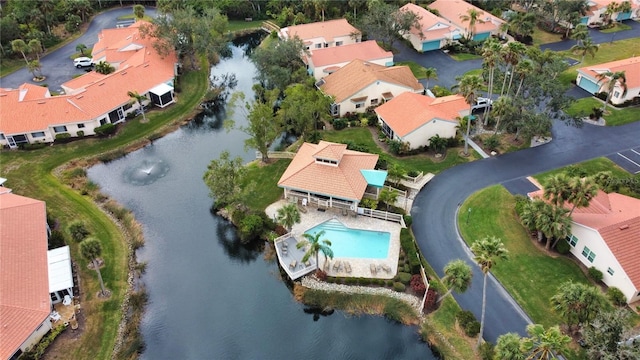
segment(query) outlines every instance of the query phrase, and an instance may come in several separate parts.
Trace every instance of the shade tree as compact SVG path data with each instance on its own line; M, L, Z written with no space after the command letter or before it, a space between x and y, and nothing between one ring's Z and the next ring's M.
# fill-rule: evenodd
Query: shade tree
M211 161L202 179L209 188L209 196L215 199L214 207L220 208L233 203L243 196L241 187L240 186L246 178L246 168L241 157L237 157L233 159L228 151L223 151L218 158Z
M372 0L368 2L368 10L360 19L358 26L361 29L370 37L380 41L388 49L392 49L396 39L400 39L402 35L414 29L421 33L420 16L413 12L405 9L400 9L399 7L381 0Z
M454 291L461 293L465 292L471 284L473 274L470 266L463 260L457 259L449 262L444 268L444 276L441 280L448 289L447 292L438 298L437 303L441 302L445 297L449 295Z

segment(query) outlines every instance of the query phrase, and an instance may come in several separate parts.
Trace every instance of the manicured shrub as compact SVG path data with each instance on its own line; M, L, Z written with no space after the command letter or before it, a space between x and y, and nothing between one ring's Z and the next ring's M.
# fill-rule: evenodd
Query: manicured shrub
M480 330L480 323L476 319L474 315L470 311L461 311L456 314L456 319L460 327L464 330L466 335L472 337L476 336Z
M334 119L332 124L334 129L337 130L341 130L347 127L347 123L348 124L346 120L340 118L338 119Z
M393 286L393 282L394 284L393 280L387 280L386 282L386 286L390 287Z
M244 244L250 243L250 242L259 238L263 231L264 227L264 222L261 216L254 214L250 214L243 218L239 225L239 233L241 242Z
M465 334L470 337L474 337L478 335L480 331L480 328L481 324L477 321L473 321L468 323L464 328Z
M403 216L405 223L405 224L408 228L411 227L412 223L412 216L410 215L405 215Z
M523 210L526 204L530 201L527 197L523 195L518 194L514 196L515 200L515 209L517 216L521 216Z
M411 278L410 283L412 290L418 295L422 295L426 291L426 287L420 274L413 274Z
M400 272L396 275L395 280L404 284L409 284L409 283L411 280L411 274L403 272Z
M59 133L61 134L57 134L56 133L55 140L63 140L68 139L72 136L68 133Z
M77 242L80 242L86 238L90 233L83 222L78 220L73 222L69 225L67 229L72 239Z
M49 243L49 249L53 249L61 247L66 245L66 240L65 236L63 232L59 230L52 230L50 235L49 238L48 245Z
M500 143L499 139L497 135L494 134L488 137L484 140L484 144L489 150L493 151L497 150L497 149L500 144Z
M493 360L495 356L494 346L492 343L488 342L483 342L480 347L479 351L481 359L484 360Z
M393 285L393 290L399 292L404 292L406 288L406 286L402 283L398 282L394 282Z
M565 240L559 240L556 246L556 251L561 254L568 254L570 251L570 244Z
M43 142L37 142L33 143L24 143L19 145L19 148L23 150L35 150L43 148L47 146L47 144Z
M603 273L599 270L593 266L588 269L588 274L590 278L596 282L598 282L602 281L603 277Z
M622 291L619 288L615 287L609 287L607 290L606 294L609 299L611 303L617 306L622 306L626 305L626 298Z
M84 131L80 130L81 131L77 131L76 135L81 138L84 137L85 134Z
M421 264L417 256L417 250L412 236L408 229L402 228L400 238L401 242L401 246L404 252L409 260L410 270L411 273L419 273Z
M114 124L108 123L94 129L96 135L101 136L106 136L114 134L116 131L116 127Z
M402 268L403 271L407 273L410 273L411 272L410 265L406 263L405 263Z

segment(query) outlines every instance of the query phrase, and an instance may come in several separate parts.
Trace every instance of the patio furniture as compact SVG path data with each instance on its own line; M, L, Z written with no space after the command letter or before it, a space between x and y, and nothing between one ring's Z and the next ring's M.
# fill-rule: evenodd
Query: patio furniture
M62 303L63 303L64 306L68 306L71 305L72 301L72 299L70 295L65 295Z
M311 264L310 260L308 260L304 263L305 267L310 267L311 265Z
M349 262L345 262L345 270L347 273L351 273L352 271L352 270L351 266Z
M375 265L372 262L370 265L370 270L372 275L376 275L377 274L377 270Z
M50 315L50 319L54 322L59 321L61 317L59 313L58 312L54 310Z
M295 269L297 265L297 261L295 260L294 260L290 263L289 267L293 270Z
M384 264L383 263L382 268L386 273L390 273L391 272L391 268L388 265Z

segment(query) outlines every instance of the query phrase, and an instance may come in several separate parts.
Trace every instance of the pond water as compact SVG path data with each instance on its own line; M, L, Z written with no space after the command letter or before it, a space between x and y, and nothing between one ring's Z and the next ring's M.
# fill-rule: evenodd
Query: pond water
M244 151L243 141L247 136L239 131L227 131L221 127L225 114L201 116L187 125L146 147L118 160L92 167L88 176L102 187L103 191L133 211L144 228L146 244L139 252L139 260L148 262L147 270L142 279L150 298L141 327L146 347L141 359L286 359L290 358L325 359L435 359L427 345L421 341L416 327L403 326L380 317L366 316L354 317L337 310L328 316L294 301L290 288L282 281L276 260L266 259L260 247L247 247L240 245L234 227L210 211L212 203L202 177L210 160L218 157L224 149L249 161L255 151ZM231 47L231 57L211 69L214 75L236 73L238 81L237 90L244 91L249 99L255 68L246 56L250 51L246 44L257 42L252 38L249 42L235 42ZM245 121L235 114L237 124Z

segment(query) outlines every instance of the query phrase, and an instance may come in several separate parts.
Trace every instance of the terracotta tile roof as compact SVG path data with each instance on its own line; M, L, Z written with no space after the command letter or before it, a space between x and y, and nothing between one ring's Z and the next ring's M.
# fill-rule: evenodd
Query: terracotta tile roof
M410 11L415 13L421 17L420 21L421 29L413 28L409 31L417 36L422 32L423 39L440 39L458 28L455 26L451 25L449 21L434 14L422 7L412 3L408 3L402 7L401 10Z
M30 335L46 320L50 313L50 303L48 277L46 213L44 202L9 193L2 193L0 197L0 317L2 325L0 329L0 359L8 359Z
M617 193L606 193L599 189L597 196L590 203L588 207L575 209L572 215L573 222L593 229L599 232L601 236L636 288L640 290L640 264L638 260L640 256L640 199L634 198ZM544 190L539 190L528 195L533 198L541 198ZM572 205L567 203L564 207L571 209Z
M315 38L324 38L326 42L333 42L336 37L347 36L353 33L361 33L358 29L354 27L345 19L337 19L333 20L328 20L323 22L319 22L290 26L281 30L286 32L288 37L291 38L298 36L302 41Z
M626 83L629 90L640 87L640 56L631 57L631 58L583 67L578 69L579 72L592 78L593 79L597 80L598 74L609 71L614 72L625 71Z
M405 87L414 91L418 91L424 88L414 76L409 67L403 66L386 67L356 59L333 73L324 78L324 83L320 88L324 93L335 97L337 103L344 101L354 94L368 86L378 81L385 82Z
M291 189L358 201L362 198L368 183L359 171L363 169L370 170L374 169L378 159L378 155L346 150L346 145L322 141L318 144L304 143L278 182L278 186ZM340 159L338 166L315 162L318 157L334 159Z
M453 95L437 98L432 98L428 96L413 93L409 92L405 92L376 108L375 112L393 129L394 133L401 137L405 136L429 122L435 119L450 121L456 121L456 117L461 116L464 111L469 109L469 106L461 95Z
M498 30L501 24L506 22L490 13L462 0L436 0L436 1L428 5L429 8L437 10L442 18L444 18L456 26L462 29L467 29L469 23L461 21L460 16L468 14L468 9L475 9L483 14L480 18L484 23L476 22L476 33L480 33L492 31L494 32Z
M6 135L44 130L52 126L92 121L131 101L126 92L134 90L143 95L158 84L170 81L174 78L174 65L177 61L175 54L164 57L160 56L151 45L151 39L147 38L139 41L148 45L142 50L120 52L130 57L122 63L117 71L106 76L91 72L62 84L67 94L58 96L20 99L20 90L0 89L0 106L3 118L0 124L0 131ZM111 31L120 36L130 36L132 29L104 29L105 37L113 41Z
M19 87L20 93L20 97L22 101L30 100L39 99L51 96L49 91L47 87L38 86L33 84L28 83L24 83Z
M355 59L361 59L367 61L371 61L385 58L389 58L393 59L393 53L383 49L377 44L375 40L370 40L364 42L339 46L314 50L310 57L313 65L317 67L340 63L348 62Z

